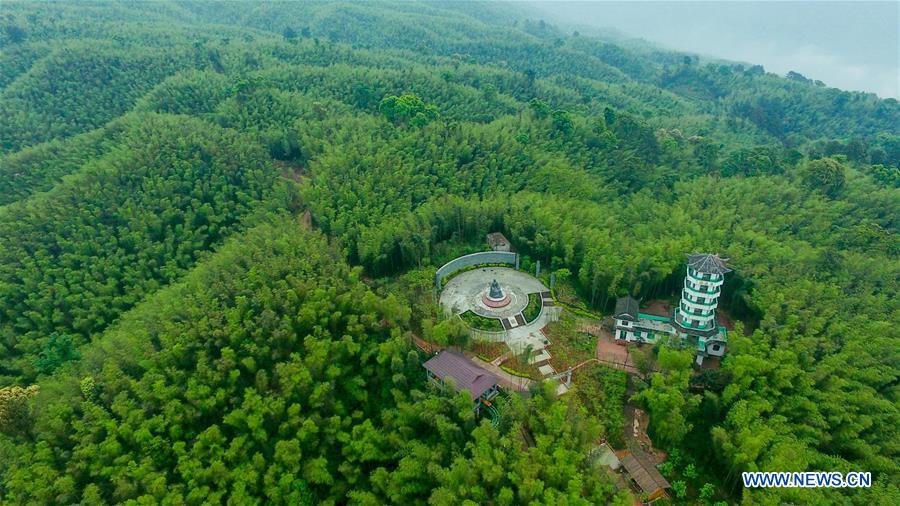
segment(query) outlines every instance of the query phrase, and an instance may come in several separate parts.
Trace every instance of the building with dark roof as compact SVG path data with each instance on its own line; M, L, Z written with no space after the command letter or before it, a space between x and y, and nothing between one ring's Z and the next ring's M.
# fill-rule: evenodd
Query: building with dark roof
M669 483L659 472L648 454L637 448L633 448L625 453L623 457L620 458L620 462L627 472L629 476L637 485L640 490L647 495L647 501L651 502L665 495L665 490L671 487Z
M427 372L429 380L442 387L452 384L457 391L468 391L474 403L473 409L478 412L483 401L489 401L498 394L498 378L490 372L476 365L463 355L454 351L446 350L426 361L423 365Z
M635 321L638 319L639 309L639 301L629 296L617 298L615 312L616 317L626 320Z
M512 250L510 241L501 233L497 232L487 234L487 242L490 248L494 251L510 252Z
M672 318L642 313L638 311L638 301L630 297L617 298L616 311L614 315L615 323L614 336L619 344L624 344L628 342L647 343L654 343L664 336L678 336L677 330L672 324ZM631 299L628 302L622 299Z

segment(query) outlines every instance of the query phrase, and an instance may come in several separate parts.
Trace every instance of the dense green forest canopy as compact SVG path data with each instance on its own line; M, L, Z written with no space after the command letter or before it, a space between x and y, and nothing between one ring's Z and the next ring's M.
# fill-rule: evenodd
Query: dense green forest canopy
M900 236L900 106L897 101L768 74L759 66L700 62L690 55L567 32L508 5L443 2L414 3L232 2L37 3L12 1L0 9L0 455L0 502L15 504L191 503L388 504L598 504L628 500L587 456L599 438L620 439L622 378L594 371L601 389L555 399L551 388L537 388L528 399L511 396L499 427L474 417L467 399L427 387L411 335L439 336L431 289L434 268L461 252L478 250L486 232L502 230L527 259L566 273L588 308L608 314L616 296L665 297L676 293L687 252L714 251L732 259L722 305L741 321L721 367L698 394L682 355L664 347L657 356L663 368L634 397L650 412L654 440L688 460L713 493L672 499L681 502L900 504ZM740 489L740 471L872 471L874 488L858 490Z

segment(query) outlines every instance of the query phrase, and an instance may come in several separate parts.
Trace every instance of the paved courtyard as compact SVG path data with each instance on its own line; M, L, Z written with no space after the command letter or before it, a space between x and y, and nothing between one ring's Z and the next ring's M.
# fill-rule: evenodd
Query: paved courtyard
M440 298L440 302L445 311L457 314L470 310L482 316L494 318L510 318L522 312L528 304L528 293L544 292L548 290L539 280L526 273L503 267L485 267L461 273L450 280L443 289ZM482 295L494 278L498 281L504 291L509 294L511 300L507 306L500 308L489 308L482 301Z
M470 310L482 316L509 320L513 325L505 325L507 331L494 333L478 332L480 338L506 343L515 355L522 353L529 345L536 355L548 345L549 341L541 330L550 320L549 312L546 307L533 322L525 324L523 320L515 323L515 317L520 314L527 304L528 294L548 292L548 288L538 279L524 272L504 267L484 267L459 274L447 283L440 297L440 302L445 311L457 314ZM494 278L499 282L503 290L510 294L512 300L508 306L501 308L490 308L484 305L481 296Z
M440 303L444 310L452 314L459 314L470 311L485 317L499 319L504 327L504 331L488 332L472 329L475 338L505 343L514 355L520 355L529 347L532 351L532 358L528 361L536 366L545 379L558 374L549 363L551 355L545 348L551 343L542 330L558 312L548 289L540 280L526 273L503 267L485 267L461 273L447 282L440 296ZM484 296L493 280L497 280L504 294L509 296L510 302L502 307L490 307L484 303ZM526 323L522 313L528 302L528 294L537 293L543 300L543 309L533 322ZM565 384L560 384L557 392L558 396L569 390Z
M596 349L596 358L602 363L615 368L620 369L632 374L637 374L638 371L633 362L628 346L617 344L611 334L607 331L603 331L598 339Z

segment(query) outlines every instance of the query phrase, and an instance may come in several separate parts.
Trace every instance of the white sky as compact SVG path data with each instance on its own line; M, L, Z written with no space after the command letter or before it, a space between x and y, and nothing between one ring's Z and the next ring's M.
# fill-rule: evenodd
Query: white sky
M874 1L747 1L720 0L716 1L546 1L526 3L535 10L548 12L547 21L598 27L612 27L628 35L654 42L669 48L725 59L763 65L767 71L784 75L789 69L841 89L875 92L882 97L900 98L900 0Z

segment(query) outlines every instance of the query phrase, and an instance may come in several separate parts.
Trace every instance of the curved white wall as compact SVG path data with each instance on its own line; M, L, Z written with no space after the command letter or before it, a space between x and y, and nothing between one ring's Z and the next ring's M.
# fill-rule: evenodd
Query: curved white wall
M506 264L515 265L517 254L512 252L490 251L485 251L462 256L448 262L438 269L435 276L435 286L439 291L442 286L442 282L444 278L460 269L472 266L484 264Z

